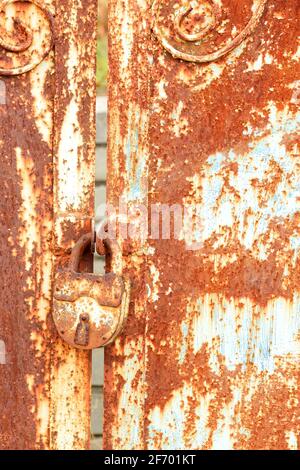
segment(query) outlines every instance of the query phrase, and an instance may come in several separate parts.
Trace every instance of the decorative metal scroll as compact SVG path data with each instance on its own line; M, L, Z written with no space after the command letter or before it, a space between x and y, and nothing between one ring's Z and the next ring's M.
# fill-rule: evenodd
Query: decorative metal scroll
M187 61L202 63L215 61L224 56L240 45L247 37L253 33L263 15L267 0L253 0L251 9L247 2L235 1L222 8L220 0L196 0L192 1L176 0L154 0L153 7L153 30L158 39L166 50L171 53L173 57Z
M25 73L31 70L41 63L49 53L53 46L54 29L53 22L53 17L50 11L43 3L38 0L0 0L0 75L11 76Z

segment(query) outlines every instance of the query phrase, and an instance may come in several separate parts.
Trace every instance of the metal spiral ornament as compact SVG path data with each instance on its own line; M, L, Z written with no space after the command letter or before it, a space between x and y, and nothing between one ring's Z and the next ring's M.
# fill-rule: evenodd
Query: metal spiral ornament
M23 74L33 69L42 62L52 49L54 34L53 17L50 11L43 3L38 0L0 0L0 75L5 76L11 76ZM30 6L36 9L35 16L38 20L33 28L28 22L18 16L26 16L26 11ZM8 15L8 10L13 4L24 5L21 10ZM10 17L12 28L8 31L6 26L5 19L6 14ZM17 5L14 8L17 10Z
M237 47L249 36L255 31L263 15L267 0L253 0L252 7L252 17L245 22L244 28L235 33L229 30L230 20L230 9L226 12L221 6L220 0L209 0L205 1L197 0L190 1L178 0L155 0L152 7L153 15L153 30L156 36L164 48L175 58L191 62L206 63L215 61L228 54ZM197 9L201 11L202 7L202 14L197 14ZM187 30L192 26L193 31ZM191 17L190 25L188 21Z

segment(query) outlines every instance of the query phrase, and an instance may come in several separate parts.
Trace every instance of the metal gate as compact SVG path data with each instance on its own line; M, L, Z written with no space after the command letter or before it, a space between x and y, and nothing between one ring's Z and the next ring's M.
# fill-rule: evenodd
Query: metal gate
M105 448L121 449L298 449L300 445L299 380L300 361L299 236L299 151L297 145L299 98L298 62L299 2L295 0L218 0L185 2L180 0L117 0L110 3L109 200L114 207L126 201L129 223L136 220L146 206L149 220L154 206L163 213L160 229L169 218L174 226L178 208L188 208L180 230L171 234L171 239L152 236L123 237L123 264L132 281L131 313L124 334L106 353L105 428Z
M70 348L59 339L53 324L51 313L52 294L51 281L57 266L65 264L71 247L81 234L90 230L93 215L95 123L94 115L95 99L96 0L28 1L2 0L0 4L0 156L1 161L0 192L0 249L1 271L0 310L0 449L33 449L38 448L79 449L88 447L90 427L90 354ZM85 264L91 270L91 260L87 257Z
M105 399L105 447L117 449L296 449L300 447L299 380L300 359L299 226L299 153L297 145L299 90L297 75L299 16L299 0L153 0L110 0L110 49L108 198L111 218L117 217L118 241L124 257L112 261L130 278L132 287L130 316L122 336L106 350ZM95 58L96 0L0 1L0 147L1 151L0 250L2 287L0 294L0 448L5 449L88 449L90 404L90 353L70 348L60 340L52 323L52 278L58 267L66 265L73 243L90 230L93 217L95 123ZM87 255L83 268L91 270L91 259Z

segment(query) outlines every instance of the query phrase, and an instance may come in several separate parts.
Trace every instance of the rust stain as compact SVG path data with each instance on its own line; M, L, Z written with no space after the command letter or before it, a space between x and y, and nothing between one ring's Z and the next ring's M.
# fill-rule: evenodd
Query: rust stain
M95 149L96 47L96 32L97 14L96 1L65 0L56 4L55 27L55 93L54 114L55 132L53 145L54 149L54 252L57 260L56 269L66 265L75 242L84 234L91 230L91 222L94 216L94 181ZM63 449L88 449L90 440L90 390L91 356L88 351L75 350L60 340L57 335L52 349L51 364L51 395L52 401L50 431L52 448ZM92 257L87 253L81 266L84 272L92 272ZM62 411L61 402L66 404Z
M159 204L200 204L202 221L200 245L195 251L186 250L190 229L184 226L179 239L135 241L126 239L123 263L132 280L132 305L128 324L123 336L106 354L105 448L198 449L299 449L299 329L299 208L298 204L299 126L296 66L299 52L296 38L299 25L299 6L297 1L268 0L255 29L239 46L218 60L207 64L193 64L174 59L151 32L153 21L152 2L120 2L110 7L110 21L115 28L110 40L110 86L109 201L116 204L121 196L130 203ZM222 4L222 20L229 19L221 35L215 30L201 46L206 55L222 43L225 36L238 34L250 20L254 1L224 0ZM168 20L174 1L163 3L161 15ZM199 46L181 41L181 48L196 55Z
M5 449L84 449L89 447L90 383L90 355L85 352L76 352L61 343L56 332L52 317L52 278L57 265L63 265L75 240L89 229L93 211L95 116L95 92L96 4L94 0L84 2L84 16L81 1L43 2L1 1L0 75L5 91L5 101L0 103L0 148L2 167L0 209L1 224L0 235L0 253L5 282L1 291L1 343L5 348L5 357L1 359L1 413L0 448ZM66 184L65 175L71 180L75 178L78 186L78 195ZM86 256L82 269L91 269L91 256ZM4 8L6 15L17 20L4 23ZM55 35L56 55L50 50ZM9 72L22 74L15 77L5 77ZM75 97L75 104L70 109L70 104ZM74 147L69 143L73 136Z
M152 7L153 13L153 26L155 33L162 44L175 58L198 63L204 63L218 60L236 48L249 36L254 32L262 17L267 0L254 0L251 4L225 0L221 2L214 0L203 2L191 2L187 4L178 4L175 0L164 3L160 0L155 0Z
M6 361L1 367L1 434L0 445L2 449L24 449L47 448L49 444L47 422L49 395L49 352L50 338L47 332L47 324L51 300L51 285L47 281L51 275L52 205L52 165L51 142L42 138L38 127L43 119L43 113L51 109L51 97L54 91L52 76L47 76L47 85L44 81L45 77L37 73L35 77L36 83L46 88L43 97L44 110L37 111L31 91L31 77L27 75L21 78L5 80L6 94L6 104L0 107L1 121L0 140L2 172L1 183L1 263L4 282L1 292L1 339L6 345ZM51 122L49 133L51 139Z
M5 54L0 56L0 71L1 75L11 76L23 74L33 69L42 62L52 49L54 42L54 20L51 12L47 5L37 0L26 1L16 0L3 0L1 3L0 18L1 23L0 30L0 44L1 52ZM35 21L35 25L32 29L28 26L33 18Z

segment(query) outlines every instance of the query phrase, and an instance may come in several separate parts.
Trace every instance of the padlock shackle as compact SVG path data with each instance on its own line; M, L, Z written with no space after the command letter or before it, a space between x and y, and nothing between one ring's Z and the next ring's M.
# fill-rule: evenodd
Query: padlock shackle
M96 252L101 256L108 256L107 261L106 267L108 268L108 271L112 271L118 275L122 275L122 252L119 245L118 241L114 238L109 236L108 231L108 224L105 220L96 235L96 245L95 243ZM101 233L101 236L98 235Z
M115 266L114 267L114 272L121 275L122 258L122 254L119 247L117 240L108 238L105 238L101 240L97 239L97 251L99 255L105 256L109 256L110 265L113 258ZM73 272L79 272L79 266L81 257L83 256L88 247L92 248L92 243L94 238L92 233L88 233L83 235L77 242L74 246L71 253L69 261L68 269Z
M77 242L73 248L71 254L69 262L69 270L74 272L78 272L79 270L79 265L81 257L82 257L86 250L90 245L91 248L92 240L92 233L88 233L88 234L83 235Z

